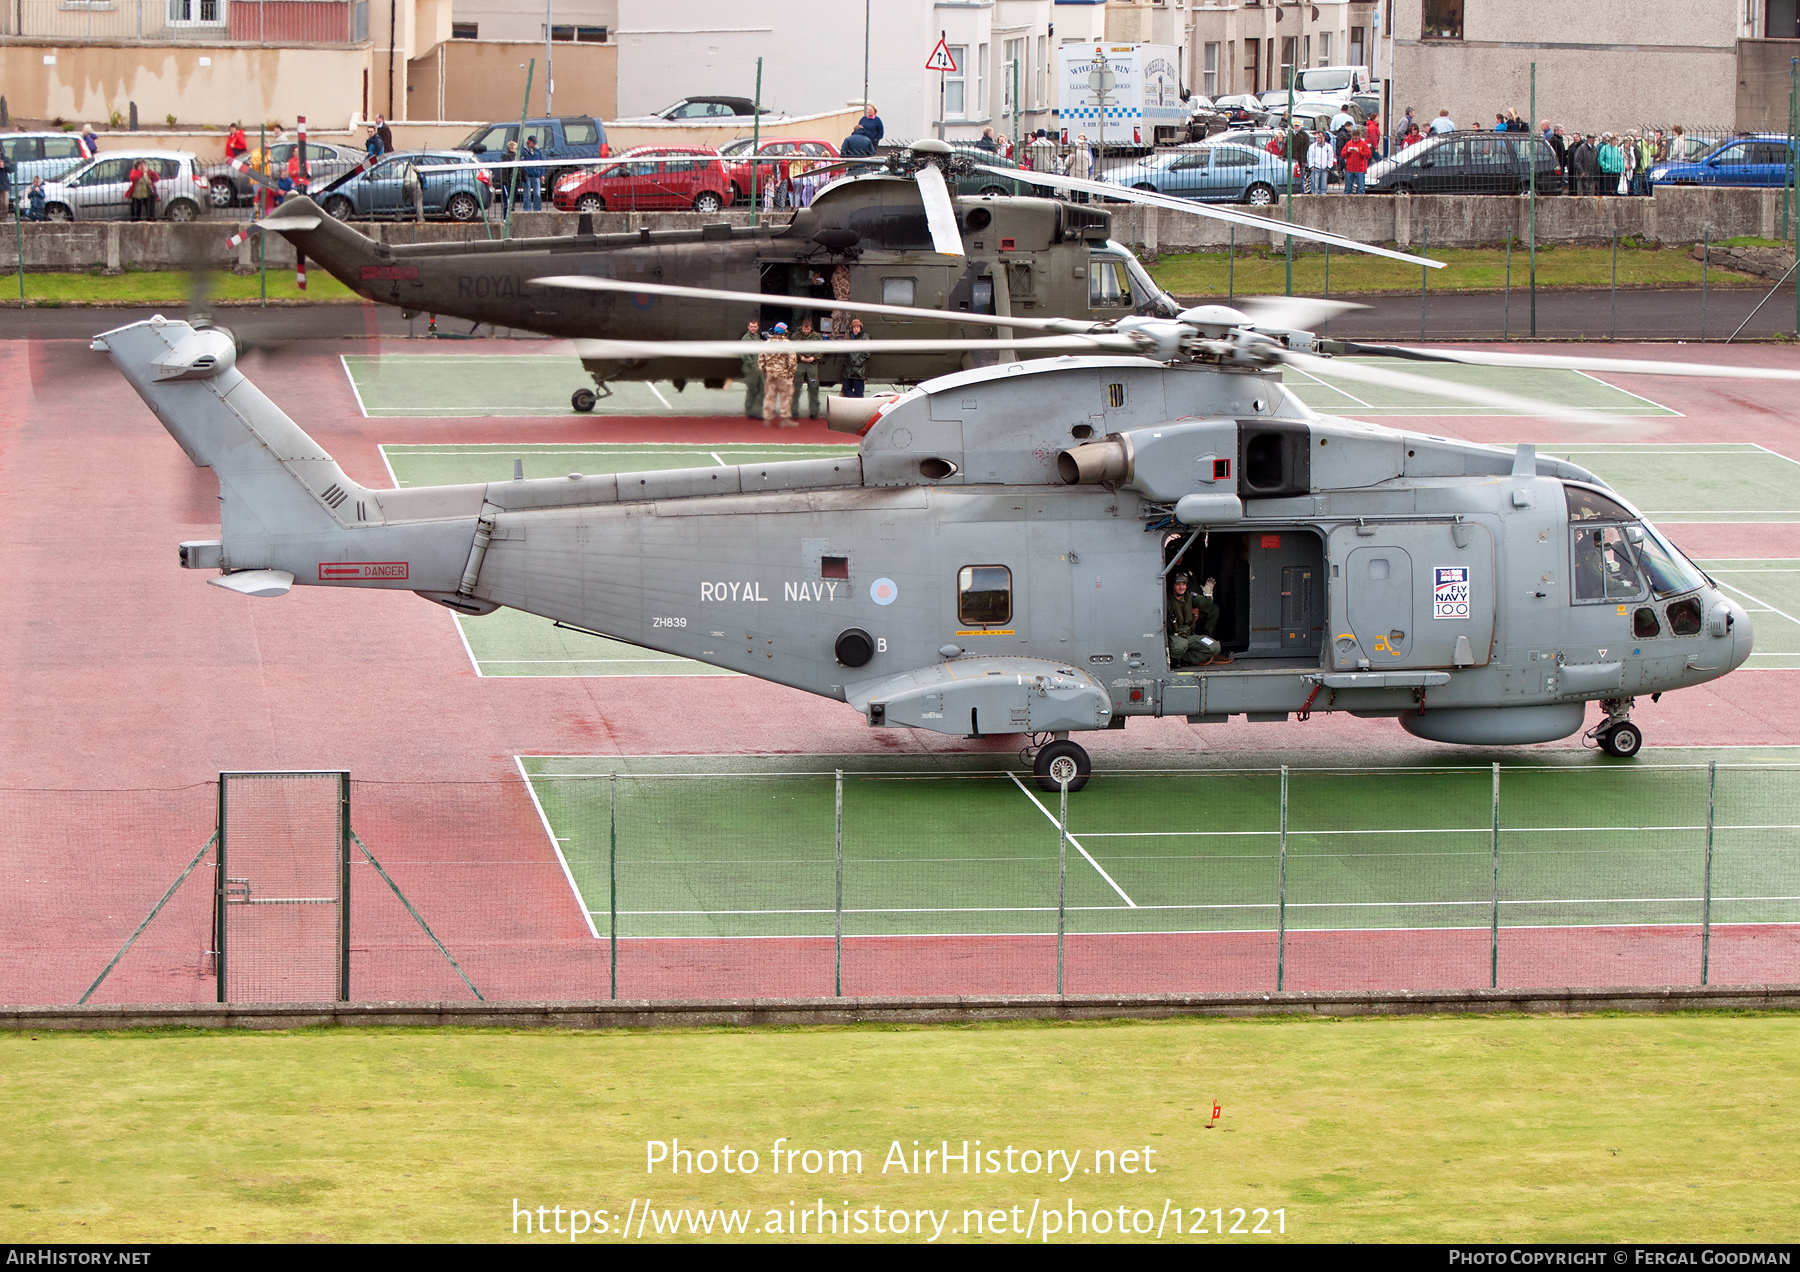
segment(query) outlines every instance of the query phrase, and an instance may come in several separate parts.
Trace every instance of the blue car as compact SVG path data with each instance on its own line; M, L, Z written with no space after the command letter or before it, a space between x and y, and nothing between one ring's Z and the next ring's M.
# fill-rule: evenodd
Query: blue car
M406 190L406 169L416 167L423 191L423 211L428 218L470 222L482 216L493 198L487 172L471 165L469 152L460 150L404 151L384 156L368 171L353 170L317 192L314 197L325 211L340 221L413 217L413 206Z
M1290 185L1292 167L1286 160L1247 145L1213 143L1161 153L1105 175L1106 183L1201 201L1240 202L1258 206L1272 206Z
M1790 179L1792 161L1787 138L1783 135L1766 134L1732 139L1720 144L1710 152L1690 161L1658 164L1649 171L1652 185L1714 185L1718 186L1781 187Z

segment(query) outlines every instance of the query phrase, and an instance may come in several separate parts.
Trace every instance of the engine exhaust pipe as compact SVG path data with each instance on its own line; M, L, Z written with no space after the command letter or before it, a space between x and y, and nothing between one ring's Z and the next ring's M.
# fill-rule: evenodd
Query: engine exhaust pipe
M1058 476L1064 484L1117 484L1129 479L1132 472L1132 454L1128 438L1115 434L1100 441L1088 443L1060 452L1057 458Z
M891 394L862 398L847 398L839 394L827 396L825 404L825 416L828 428L832 431L858 434L864 431L873 421L876 415L883 407L896 400L901 395Z

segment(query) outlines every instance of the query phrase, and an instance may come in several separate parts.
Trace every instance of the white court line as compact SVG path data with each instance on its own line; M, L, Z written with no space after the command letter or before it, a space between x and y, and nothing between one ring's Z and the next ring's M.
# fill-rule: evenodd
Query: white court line
M1596 373L1586 370L1576 369L1577 374L1613 391L1625 394L1678 418L1685 418L1683 413L1675 411L1658 402L1600 379Z
M455 626L464 649L478 678L486 678L480 662L473 653L461 621L461 616L452 611L450 616Z
M396 475L388 454L387 446L383 443L378 449L390 479L391 486L396 489L400 488L400 483Z
M1800 465L1800 459L1796 459L1757 443L1751 443L1756 449L1763 452L1797 465Z
M526 772L522 756L515 756L515 761L545 833L556 855L577 906L593 937L598 941L599 935L583 897L573 878L569 864L539 799L530 775Z
M712 452L708 452L715 461L717 463L721 466L728 466L715 450Z
M667 399L662 395L653 382L646 381L645 384L665 409L672 410L674 409Z
M1319 378L1311 373L1296 367L1284 367L1284 378L1287 371L1295 371L1318 385L1347 398L1368 410L1375 411L1382 409L1357 397L1346 390Z
M351 387L360 411L364 418L369 418L369 414L361 396L353 374L350 369L345 355L340 355L340 361Z
M1067 834L1068 842L1075 846L1081 855L1126 903L1127 907L1136 908L1137 904L1099 864L1087 851L1072 834ZM1035 794L1021 782L1015 773L1008 771L1008 775L1011 779L1054 825L1058 825L1057 820L1037 798Z
M616 659L572 658L550 659L512 659L496 658L485 660L496 664L517 665L563 665L612 663L627 664L676 663L692 663L699 666L698 661L679 657L670 658Z
M732 910L701 909L683 910L619 910L620 916L645 917L752 917L836 914L833 908L804 909ZM1491 908L1492 899L1373 902L1285 902L1288 910L1353 908L1388 909L1456 907ZM843 908L842 914L983 914L1056 913L1055 906L995 906L991 907L927 907ZM1116 905L1063 907L1066 912L1123 913L1132 907L1149 912L1271 909L1279 905L1277 901L1238 903L1174 903L1127 907ZM1558 906L1581 905L1691 904L1703 901L1697 897L1673 897L1500 900L1500 906ZM1713 903L1789 902L1800 901L1800 896L1752 897L1714 897ZM673 939L734 939L692 936ZM1077 935L1117 935L1129 933L1083 933ZM1644 926L1640 924L1607 924L1598 926ZM965 933L936 933L940 936L961 936ZM832 939L827 934L810 939ZM1205 932L1188 935L1209 935Z
M1791 615L1728 583L1721 583L1720 586L1735 592L1759 606L1763 607L1764 611L1776 614L1791 622L1800 624L1800 620Z

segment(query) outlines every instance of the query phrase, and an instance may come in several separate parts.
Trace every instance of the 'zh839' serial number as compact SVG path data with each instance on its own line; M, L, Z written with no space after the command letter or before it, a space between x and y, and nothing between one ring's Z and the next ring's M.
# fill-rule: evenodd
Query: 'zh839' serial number
M685 628L688 620L684 617L653 617L653 628Z

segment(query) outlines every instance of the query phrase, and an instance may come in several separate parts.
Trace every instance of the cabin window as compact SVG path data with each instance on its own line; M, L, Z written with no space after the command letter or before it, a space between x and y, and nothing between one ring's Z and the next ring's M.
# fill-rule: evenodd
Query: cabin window
M1011 571L1003 565L973 565L964 567L958 573L958 620L967 627L1004 625L1011 620Z
M1661 628L1654 608L1646 606L1637 609L1634 614L1633 627L1634 639L1648 639L1660 635Z
M1616 526L1584 527L1572 531L1573 566L1572 571L1574 598L1575 602L1599 602L1637 599L1644 594L1643 581L1634 557L1627 545L1623 528Z
M834 579L848 580L850 576L850 565L848 556L836 556L826 555L821 557L821 578L829 580Z
M882 304L911 307L915 304L916 279L909 277L882 278Z

